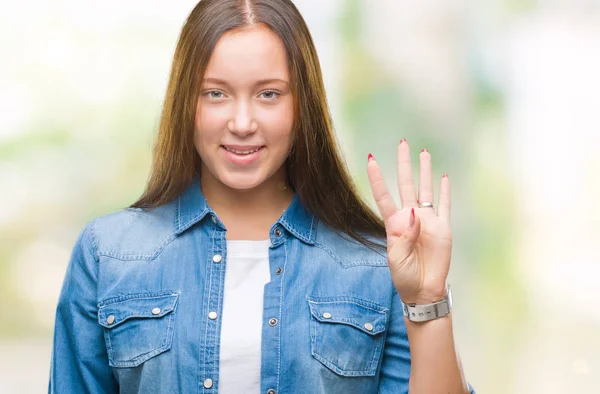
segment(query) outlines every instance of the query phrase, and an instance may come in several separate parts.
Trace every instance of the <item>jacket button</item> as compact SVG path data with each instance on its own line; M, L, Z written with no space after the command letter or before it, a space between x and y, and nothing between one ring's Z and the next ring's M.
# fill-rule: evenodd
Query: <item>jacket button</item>
M205 388L209 389L213 386L213 382L212 379L208 378L204 380L203 384Z
M158 315L161 311L161 309L157 307L157 308L152 309L152 314L154 315Z
M107 318L107 323L109 324L113 324L115 320L115 316L113 315L109 315Z
M210 313L209 311L208 317L209 319L214 320L217 318L217 313L213 311L211 311Z
M269 389L267 392L267 394L276 394L276 391L272 389Z
M277 237L280 237L282 234L281 230L278 228L276 228L274 232Z
M283 270L280 266L279 268L277 268L275 273L277 274L275 275L280 275L283 271Z
M365 329L369 331L372 331L373 329L373 327L371 323L365 323L364 326Z
M277 325L278 321L276 318L271 318L269 321L269 325L272 326L273 326Z
M222 256L218 254L215 254L213 257L213 262L218 263L222 261Z
M327 312L324 312L322 316L327 319L330 319L332 317L331 313Z

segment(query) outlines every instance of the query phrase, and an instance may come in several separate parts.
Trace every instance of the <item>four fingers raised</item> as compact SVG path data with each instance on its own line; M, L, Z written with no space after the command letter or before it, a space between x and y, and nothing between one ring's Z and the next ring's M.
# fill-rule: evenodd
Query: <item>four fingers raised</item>
M419 154L419 172L418 201L412 174L412 165L410 157L410 149L408 144L404 138L398 146L398 187L402 204L402 208L409 207L417 207L417 202L427 202L434 203L434 198L431 158L430 153L425 149ZM385 222L397 211L397 207L384 181L380 168L372 155L369 155L367 170L372 192L378 208ZM447 174L444 174L441 181L439 198L438 203L438 217L445 222L449 222L450 218L450 183Z

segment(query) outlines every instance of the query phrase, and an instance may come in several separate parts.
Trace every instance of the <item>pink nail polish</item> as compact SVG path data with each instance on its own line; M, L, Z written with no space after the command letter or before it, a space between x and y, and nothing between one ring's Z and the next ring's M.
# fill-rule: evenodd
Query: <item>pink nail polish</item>
M370 152L368 155L368 161L372 160L374 158L372 154Z
M443 178L448 178L448 174L446 173L444 173L443 176Z
M424 148L423 148L421 152L428 152L428 150Z
M405 138L403 138L400 142L400 144L402 144L406 142L407 142Z
M415 221L415 217L414 208L411 208L411 214L409 220L409 227L413 228Z

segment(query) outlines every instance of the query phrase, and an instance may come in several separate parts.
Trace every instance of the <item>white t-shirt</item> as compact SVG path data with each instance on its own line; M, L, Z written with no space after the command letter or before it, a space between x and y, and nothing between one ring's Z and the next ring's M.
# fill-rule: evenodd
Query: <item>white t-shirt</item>
M269 254L270 240L253 241L243 240L227 240L227 254L220 345L220 363L219 394L260 393L261 353L264 285L270 281Z

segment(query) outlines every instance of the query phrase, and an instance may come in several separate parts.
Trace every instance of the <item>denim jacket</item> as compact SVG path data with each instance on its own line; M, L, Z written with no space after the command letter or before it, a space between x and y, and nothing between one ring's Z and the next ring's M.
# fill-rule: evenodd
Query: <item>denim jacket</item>
M220 322L227 257L225 227L205 200L197 177L191 186L172 202L149 210L131 208L95 219L80 233L67 269L57 308L49 388L49 393L217 393L219 386L219 362ZM335 233L305 209L297 196L270 230L270 281L265 285L261 353L261 393L325 393L330 394L407 393L410 371L410 352L400 299L393 285L385 256Z

